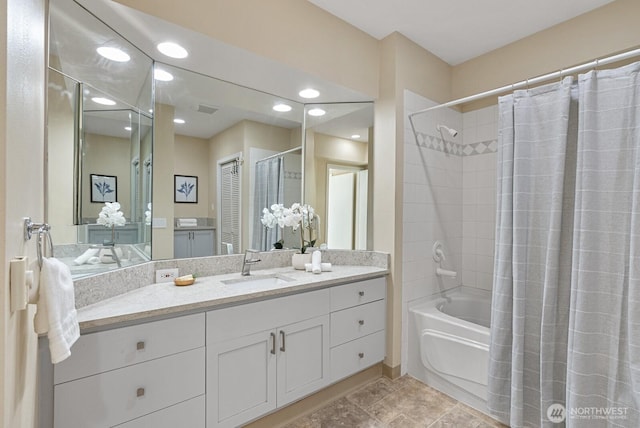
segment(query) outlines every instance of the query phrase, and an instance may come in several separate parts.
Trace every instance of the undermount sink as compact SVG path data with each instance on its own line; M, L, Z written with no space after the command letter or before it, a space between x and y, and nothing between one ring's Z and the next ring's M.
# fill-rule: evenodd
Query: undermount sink
M245 276L238 278L223 280L220 282L229 285L248 287L274 287L282 285L295 280L294 279L278 274L270 274L268 275L255 275Z

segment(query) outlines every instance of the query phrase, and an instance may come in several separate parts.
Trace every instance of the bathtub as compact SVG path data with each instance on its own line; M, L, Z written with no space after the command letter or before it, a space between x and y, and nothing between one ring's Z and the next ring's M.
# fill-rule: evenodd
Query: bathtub
M412 374L428 384L476 408L483 407L486 402L486 389L488 376L489 334L491 295L478 290L470 290L463 287L442 297L420 303L410 308L417 335L416 347L419 354L422 372Z

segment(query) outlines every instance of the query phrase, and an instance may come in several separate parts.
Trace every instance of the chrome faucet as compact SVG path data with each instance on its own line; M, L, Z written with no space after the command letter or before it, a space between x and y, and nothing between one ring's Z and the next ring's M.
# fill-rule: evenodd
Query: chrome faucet
M261 259L255 259L253 258L253 254L259 253L259 250L247 249L245 252L245 256L244 256L241 275L244 276L249 276L250 274L250 266L257 263L261 261Z

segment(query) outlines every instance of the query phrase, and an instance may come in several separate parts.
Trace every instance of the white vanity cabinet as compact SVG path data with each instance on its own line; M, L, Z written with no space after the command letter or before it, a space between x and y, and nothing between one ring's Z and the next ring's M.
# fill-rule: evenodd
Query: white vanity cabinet
M330 290L320 290L208 312L207 317L207 427L235 427L312 393L327 385L330 381L329 364L329 318Z
M215 229L199 229L197 230L174 230L174 258L183 258L198 257L213 256L215 252Z
M54 367L54 428L83 427L173 427L172 421L181 421L179 427L204 428L205 411L204 402L205 385L203 375L205 368L205 325L204 314L191 315L83 335L72 348L72 356Z

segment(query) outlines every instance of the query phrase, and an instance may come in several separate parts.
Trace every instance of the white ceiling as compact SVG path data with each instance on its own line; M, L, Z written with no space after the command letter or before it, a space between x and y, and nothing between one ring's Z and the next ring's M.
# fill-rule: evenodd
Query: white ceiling
M412 0L307 0L376 38L381 39L396 31L402 34L451 65L456 65L602 6L614 0Z

